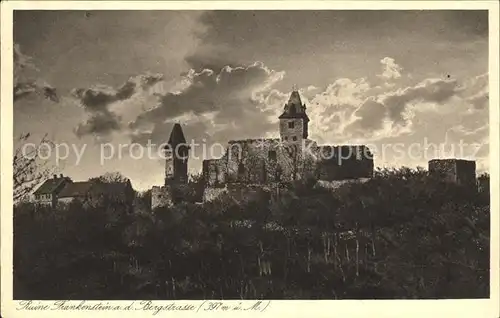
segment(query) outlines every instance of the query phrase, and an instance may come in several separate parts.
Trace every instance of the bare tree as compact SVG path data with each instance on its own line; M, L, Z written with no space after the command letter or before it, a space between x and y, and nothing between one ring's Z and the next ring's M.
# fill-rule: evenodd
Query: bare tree
M45 135L40 142L29 149L23 145L20 145L15 151L13 159L13 199L15 203L20 200L32 191L41 181L49 176L53 172L54 168L48 166L48 161L44 161L40 159L39 154L43 145L46 147L53 147L53 143L48 140ZM19 142L24 143L29 139L30 135L29 133L19 136Z
M20 200L28 194L44 179L51 174L54 168L48 166L48 161L40 161L39 155L42 145L45 147L53 147L53 143L47 139L47 135L43 136L40 141L32 147L26 152L25 144L32 134L28 132L23 134L16 140L21 144L14 150L13 165L13 199L15 203ZM59 101L55 88L43 82L25 76L24 71L39 71L32 62L32 58L22 53L18 45L14 44L14 64L13 103L17 102L22 98L34 94L40 95L54 102Z

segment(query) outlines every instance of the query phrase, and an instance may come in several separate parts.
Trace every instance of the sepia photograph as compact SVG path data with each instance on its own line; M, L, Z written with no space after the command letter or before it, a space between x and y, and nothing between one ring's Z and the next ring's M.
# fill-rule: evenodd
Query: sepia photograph
M12 143L12 298L18 300L337 300L490 299L490 281L490 173L495 161L490 161L489 10L347 10L286 10L277 10L13 10L13 64L12 103L13 127Z

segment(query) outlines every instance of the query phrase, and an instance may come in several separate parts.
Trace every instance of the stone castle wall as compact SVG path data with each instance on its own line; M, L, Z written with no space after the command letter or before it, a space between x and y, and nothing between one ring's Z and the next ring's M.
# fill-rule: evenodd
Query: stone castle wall
M208 185L213 187L222 186L227 183L264 184L275 182L285 182L304 178L314 174L314 166L315 158L314 154L317 150L317 147L313 141L308 140L290 143L283 143L278 139L248 139L246 140L230 141L228 147L226 154L220 159L215 159L205 160L203 164L203 173L207 181ZM303 147L307 147L311 143L311 152L307 151L303 151Z
M226 185L233 185L231 189L241 184L250 187L254 185L269 185L275 183L289 182L312 177L326 181L365 178L372 178L374 165L372 154L366 146L318 146L314 141L305 139L295 142L282 142L277 138L275 139L251 139L230 141L225 155L219 159L205 160L203 164L203 172L208 188L225 188L227 193L232 191ZM211 198L216 191L209 190L205 196Z
M316 168L316 175L319 180L329 181L350 179L365 178L371 178L373 175L374 165L373 156L368 147L361 145L356 145L352 146L322 146L319 150L319 156Z
M466 185L470 186L475 187L476 183L476 168L475 161L462 160L456 159L437 159L429 161L428 165L428 169L430 174L438 175L446 181L456 183L462 185Z

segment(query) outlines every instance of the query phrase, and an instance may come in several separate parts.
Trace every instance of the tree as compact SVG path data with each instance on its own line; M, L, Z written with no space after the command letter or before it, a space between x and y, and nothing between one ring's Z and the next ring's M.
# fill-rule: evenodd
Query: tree
M26 154L24 146L31 134L29 132L21 135L18 139L19 145L14 152L13 163L13 199L15 203L28 194L44 179L52 173L54 167L47 167L47 161L41 163L38 156L42 146L48 147L53 147L53 143L48 140L46 135L42 137L41 141L37 144ZM13 88L14 104L22 98L34 94L43 95L43 97L55 102L59 101L55 88L45 83L40 84L40 81L28 77L25 73L31 71L39 71L32 62L32 58L22 53L18 44L14 44L14 86Z
M129 179L119 172L108 172L98 177L90 178L89 181L95 181L105 183L124 183L128 181L129 181Z

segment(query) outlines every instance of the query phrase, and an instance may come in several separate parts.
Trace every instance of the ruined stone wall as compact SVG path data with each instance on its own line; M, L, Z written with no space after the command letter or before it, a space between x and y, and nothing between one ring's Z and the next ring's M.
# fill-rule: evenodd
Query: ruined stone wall
M285 182L303 178L308 174L313 174L315 165L315 159L314 152L316 148L315 142L308 140L293 142L283 142L279 139L251 139L247 140L230 141L225 160L227 160L227 169L226 182L231 183L264 184L275 182ZM313 146L308 151L304 151L304 147L309 144Z
M248 139L244 140L230 141L228 147L226 156L227 164L227 183L234 183L263 184L275 180L277 172L277 164L279 160L279 152L278 145L279 139Z
M234 199L241 202L245 201L256 200L268 200L270 196L270 188L268 185L258 184L249 184L233 183L228 185L227 189L229 195Z
M429 173L435 175L439 176L446 181L453 182L462 185L470 186L475 188L476 180L476 168L475 161L462 160L456 159L437 159L429 161L428 165Z
M158 207L170 206L173 204L170 189L167 187L161 186L163 187L154 186L151 191L151 208L154 209Z
M207 190L204 196L206 200L211 200L215 193L219 193L223 190L215 190L215 188L225 188L227 193L235 197L243 197L252 193L252 187L270 186L274 184L285 183L310 177L318 178L327 181L366 178L372 178L374 168L372 155L366 146L318 146L314 141L306 139L296 142L283 142L277 139L251 139L230 141L225 155L219 159L204 160L203 165L203 174L207 183Z
M214 188L216 187L207 187L204 189L203 198L203 202L210 202L216 199L222 195L227 193L227 189L224 187Z
M207 185L211 187L223 187L226 182L227 174L227 163L225 157L218 159L211 159L203 161L203 169L202 173Z
M459 160L456 163L456 167L457 181L458 184L471 187L475 187L476 183L476 166L475 161Z

